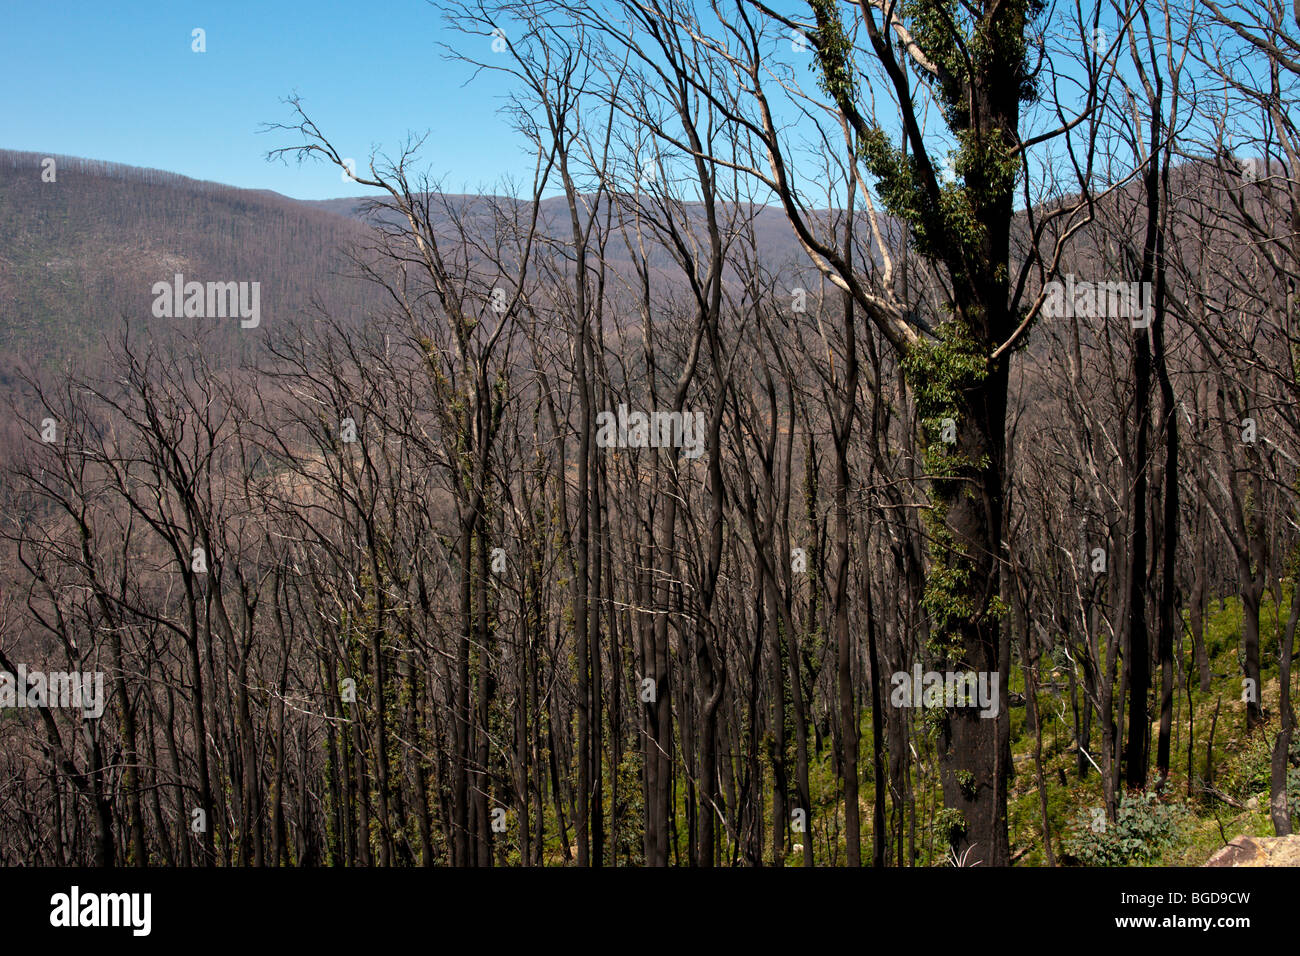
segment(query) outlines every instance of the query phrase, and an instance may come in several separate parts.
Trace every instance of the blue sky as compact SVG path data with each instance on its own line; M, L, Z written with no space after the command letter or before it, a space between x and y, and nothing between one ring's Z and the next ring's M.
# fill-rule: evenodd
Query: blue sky
M302 142L289 131L258 132L264 124L293 120L284 98L297 92L310 116L343 154L362 166L372 150L395 151L411 132L429 134L419 162L447 192L498 192L505 177L529 181L534 167L521 138L498 112L508 88L508 78L486 70L471 81L472 67L446 58L441 42L490 58L490 39L448 31L436 9L424 0L365 0L346 4L335 0L171 0L56 0L23 4L10 0L0 38L0 80L12 94L0 115L0 148L78 156L158 169L247 188L267 188L301 200L363 195L370 190L342 179L337 169L322 163L267 162L266 151ZM204 29L206 53L193 52L192 30Z
M529 175L532 167L507 122L496 114L505 87L501 78L483 73L468 87L469 67L445 60L439 42L467 43L465 36L447 32L437 11L423 0L371 0L346 4L335 0L224 0L220 2L15 2L7 3L0 35L0 81L10 94L0 116L0 148L77 156L156 168L242 187L271 189L302 200L359 195L369 191L340 179L339 171L322 163L267 163L267 149L296 142L288 132L258 133L262 123L291 121L290 109L280 101L296 90L313 120L345 155L363 161L373 147L395 148L410 131L431 133L421 154L424 163L452 192L489 190L505 175ZM192 29L206 30L206 53L192 52Z

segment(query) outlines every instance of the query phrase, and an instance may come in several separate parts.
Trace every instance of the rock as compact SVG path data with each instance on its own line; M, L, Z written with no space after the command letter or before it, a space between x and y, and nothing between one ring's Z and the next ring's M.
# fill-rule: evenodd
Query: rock
M1261 837L1239 836L1212 856L1204 865L1208 867L1233 867L1237 866L1266 867L1300 866L1300 834L1283 837Z
M1246 802L1246 809L1251 810L1257 810L1259 807L1259 801L1257 797L1251 796Z

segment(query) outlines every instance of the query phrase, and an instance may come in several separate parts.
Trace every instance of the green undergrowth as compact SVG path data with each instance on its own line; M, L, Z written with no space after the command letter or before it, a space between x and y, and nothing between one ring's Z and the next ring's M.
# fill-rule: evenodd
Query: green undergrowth
M1121 783L1118 819L1097 833L1097 814L1104 811L1100 773L1084 758L1084 774L1074 744L1068 673L1044 655L1038 700L1042 724L1042 771L1047 793L1047 816L1055 862L1062 865L1198 866L1238 835L1274 836L1269 810L1270 751L1278 728L1278 642L1291 607L1289 594L1277 606L1266 596L1261 612L1262 699L1269 721L1252 735L1246 732L1246 708L1241 699L1241 602L1231 597L1211 602L1206 611L1205 634L1212 678L1208 692L1201 692L1188 629L1175 667L1184 668L1191 683L1192 728L1189 735L1188 698L1181 677L1176 687L1169 778L1157 792L1156 728L1153 724L1147 792L1127 794ZM1041 807L1034 756L1034 735L1028 728L1026 705L1011 708L1012 779L1009 784L1008 813L1012 854L1016 865L1046 865ZM843 805L829 742L810 772L813 841L819 864L845 863ZM943 805L931 741L913 741L922 751L922 767L913 772L916 809L914 865L951 865L942 839ZM872 787L870 708L865 708L860 742L862 853L864 865L871 862ZM1288 791L1293 813L1300 817L1300 771L1291 768ZM1024 674L1017 661L1009 678L1008 695L1025 695ZM1101 731L1094 718L1089 753L1100 763ZM1154 673L1150 712L1158 720L1159 672ZM1206 767L1211 723L1214 727L1212 766ZM791 855L785 865L800 865L799 855ZM1189 788L1188 746L1192 750Z
M1286 595L1278 607L1266 597L1261 614L1262 699L1269 719L1263 730L1247 735L1245 705L1241 700L1240 603L1231 597L1206 608L1206 639L1212 677L1209 691L1201 692L1188 631L1176 664L1191 678L1191 732L1186 689L1176 688L1169 780L1156 790L1156 729L1153 725L1147 792L1127 794L1121 785L1118 820L1098 824L1105 811L1099 772L1075 752L1067 659L1044 654L1040 667L1039 710L1042 722L1042 775L1046 784L1048 825L1056 864L1086 866L1199 866L1236 835L1272 836L1268 787L1272 744L1278 728L1278 636L1284 629L1290 602ZM822 714L809 734L809 806L803 833L788 827L782 866L803 866L803 847L811 843L816 865L844 865L847 861L844 803L829 720ZM1014 661L1008 683L1013 769L1007 792L1010 845L1015 866L1047 865L1034 751L1035 735L1028 729L1024 671ZM938 778L934 738L917 723L909 739L920 757L911 764L914 811L905 818L905 866L952 866L943 836L948 825ZM606 839L605 865L642 865L644 814L639 752L625 752L615 773L603 772ZM859 747L861 860L871 865L874 787L869 700L863 700ZM690 790L679 774L674 788L676 828L669 857L674 864L689 865ZM551 801L546 807L544 860L559 866L572 861L577 853L571 820L566 820L567 853ZM764 740L759 763L763 777L762 863L772 866L771 740ZM787 727L787 772L791 807L796 806L793 728ZM726 850L721 864L746 864L719 821L718 834ZM1291 769L1289 793L1294 813L1300 814L1300 772ZM1100 728L1094 719L1089 753L1100 763ZM517 843L510 839L501 862L520 863ZM1151 713L1158 717L1159 672L1153 674ZM886 795L886 826L895 825L894 807ZM1211 723L1215 725L1211 768L1206 765Z

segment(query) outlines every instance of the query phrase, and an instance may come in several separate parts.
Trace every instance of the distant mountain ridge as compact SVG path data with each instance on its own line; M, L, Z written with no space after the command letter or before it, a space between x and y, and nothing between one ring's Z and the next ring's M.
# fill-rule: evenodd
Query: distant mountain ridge
M8 367L18 355L44 366L94 351L107 335L115 335L123 317L132 327L185 320L158 320L151 311L153 284L181 274L188 280L260 282L264 328L284 318L309 316L316 300L335 315L363 314L382 302L377 289L350 276L350 264L339 250L366 236L361 223L268 190L245 190L159 171L55 155L54 182L42 180L44 154L0 151L0 357L9 352ZM231 326L220 335L234 345L240 332L238 320L213 319Z
M0 385L7 378L18 355L46 367L93 352L126 321L133 327L183 327L184 319L157 319L151 311L153 285L182 275L187 282L261 282L263 333L285 321L312 317L317 301L330 316L358 319L389 304L379 288L355 277L355 268L341 250L368 239L366 197L303 201L264 189L243 189L163 171L64 155L0 150ZM807 260L779 208L756 207L752 226L761 257L771 266L807 268ZM438 195L434 210L449 208L470 220L491 216L492 205L510 202L499 196ZM570 229L566 201L558 197L542 201L541 232L563 245ZM647 246L653 270L676 284L682 278L662 245ZM631 265L631 253L621 238L612 238L605 256L614 271ZM187 320L225 322L218 335L233 347L248 346L248 333L240 340L239 322L226 319ZM54 159L54 182L45 181L46 159Z

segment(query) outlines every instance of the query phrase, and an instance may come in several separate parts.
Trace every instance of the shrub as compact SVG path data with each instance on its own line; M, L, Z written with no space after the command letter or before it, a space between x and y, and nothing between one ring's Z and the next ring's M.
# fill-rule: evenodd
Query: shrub
M1085 808L1078 813L1065 850L1087 866L1118 866L1151 862L1178 841L1186 811L1181 805L1162 802L1154 792L1123 795L1117 811L1117 821L1112 825L1107 822L1100 833L1093 829L1093 813Z
M1270 786L1272 745L1266 734L1257 733L1249 736L1235 753L1217 769L1217 786L1226 794L1243 801L1262 793L1267 794Z

